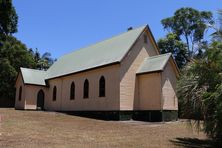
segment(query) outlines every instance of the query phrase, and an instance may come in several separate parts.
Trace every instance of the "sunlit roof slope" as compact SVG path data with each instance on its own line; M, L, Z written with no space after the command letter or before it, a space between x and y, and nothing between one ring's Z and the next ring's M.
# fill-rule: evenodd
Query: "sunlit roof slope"
M137 39L147 26L143 26L126 32L114 37L95 44L81 49L73 52L69 54L65 55L60 58L49 68L48 73L47 79L58 77L65 75L82 71L113 63L118 62L122 61L121 60L125 55Z

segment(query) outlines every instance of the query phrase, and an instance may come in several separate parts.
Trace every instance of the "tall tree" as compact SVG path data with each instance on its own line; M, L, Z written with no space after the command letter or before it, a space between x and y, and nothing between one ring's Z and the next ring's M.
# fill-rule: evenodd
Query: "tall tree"
M197 48L203 41L204 43L204 34L208 27L208 26L213 24L214 22L212 17L212 13L208 11L199 11L192 8L181 8L176 11L173 16L162 20L161 22L164 27L164 29L166 29L170 32L177 34L180 39L185 41L187 45L189 56L191 58L195 56L199 51L201 49Z
M163 38L158 41L158 45L162 54L171 52L172 53L175 60L179 68L183 68L183 66L187 63L188 53L186 44L184 43L180 40L179 39L177 35L173 33L168 33L170 34L167 34L166 38Z
M183 116L190 118L195 119L195 126L199 129L203 129L206 134L210 137L217 142L215 147L222 147L222 42L221 27L216 28L216 32L213 34L211 43L204 47L205 52L203 53L203 57L198 59L197 58L188 63L183 70L177 86L177 95L179 99L179 103L181 112ZM219 20L218 26L222 26L222 21L220 17ZM203 121L203 127L200 123L200 121ZM222 12L218 16L221 17ZM201 45L199 48L203 48Z
M15 37L10 36L6 36L3 41L1 40L3 44L0 48L0 96L0 107L2 102L3 103L8 100L12 100L13 101L9 101L13 103L14 97L15 92L14 87L16 76L18 72L20 67L25 67L34 68L35 66L35 62L33 57L28 51L26 46L15 38Z
M15 9L12 4L12 1L10 0L0 0L0 32L1 36L5 35L9 35L14 33L18 31L17 30L18 17L16 13Z
M218 33L220 33L219 28L215 34L217 38L216 41L213 37L212 43L207 47L205 52L203 58L194 60L188 65L187 65L182 74L178 84L178 88L177 93L179 98L181 109L183 114L196 120L196 127L201 128L199 120L203 120L203 129L207 135L217 142L218 146L216 147L222 147L222 74L222 36ZM222 26L222 21L219 21L219 26Z
M180 106L183 114L187 117L192 118L196 120L196 124L198 128L201 128L200 124L200 120L203 120L203 129L207 135L217 141L222 142L222 74L221 76L222 70L222 43L214 41L206 50L202 59L193 60L192 63L189 63L184 70L179 81L178 86L177 94L180 102Z

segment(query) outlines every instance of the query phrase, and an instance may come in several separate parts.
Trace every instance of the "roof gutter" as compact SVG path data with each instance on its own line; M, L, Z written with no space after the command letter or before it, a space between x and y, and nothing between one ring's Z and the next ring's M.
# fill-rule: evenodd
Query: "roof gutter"
M136 75L141 75L145 74L158 73L163 72L163 70L157 70L153 71L145 72L140 73L136 73Z
M25 85L29 85L40 86L47 87L47 85L35 84L28 83L24 83Z

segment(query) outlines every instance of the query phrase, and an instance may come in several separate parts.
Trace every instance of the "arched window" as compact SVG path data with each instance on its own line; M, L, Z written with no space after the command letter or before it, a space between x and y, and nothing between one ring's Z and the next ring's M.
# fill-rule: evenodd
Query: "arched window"
M74 100L75 98L75 85L73 81L70 88L70 100Z
M54 86L53 91L53 101L56 101L57 90L56 86Z
M99 97L105 97L105 80L104 76L102 76L99 81Z
M86 79L84 83L84 89L83 98L88 98L89 96L89 81Z
M20 86L19 91L19 98L18 98L20 102L22 98L22 86Z

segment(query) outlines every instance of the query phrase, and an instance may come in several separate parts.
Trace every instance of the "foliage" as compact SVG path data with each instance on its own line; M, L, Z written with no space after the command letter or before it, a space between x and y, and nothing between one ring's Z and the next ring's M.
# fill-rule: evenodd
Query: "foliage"
M29 53L31 53L33 57L36 64L36 67L34 68L41 70L46 70L54 63L55 59L51 58L51 54L49 52L45 52L41 57L41 55L37 48L36 49L34 52L32 49L29 49Z
M31 54L28 51L25 45L19 41L14 37L10 36L6 36L6 38L2 42L2 46L0 46L0 70L1 68L0 77L0 95L3 99L3 97L10 98L14 98L14 90L15 80L20 67L28 67L33 68L35 67L35 63L33 58Z
M35 69L46 70L53 64L54 60L50 57L50 53L47 52L41 56L37 49L34 53L31 48L28 50L26 46L15 38L16 37L10 36L6 36L6 38L0 42L3 44L0 47L0 70L1 68L0 77L0 93L1 98L5 97L6 98L14 98L14 88L16 77L19 71L20 71L20 67L34 68Z
M4 102L8 99L11 104L15 94L14 87L16 77L17 73L19 70L20 66L29 67L30 67L34 66L34 62L32 57L27 51L27 47L15 38L11 36L13 33L17 32L17 29L18 17L14 8L11 0L0 0L0 70L1 68L0 75L0 98L1 98L0 102L6 104L8 104ZM2 105L1 103L0 106Z
M217 141L222 141L222 106L222 84L218 84L217 88L216 86L216 91L213 91L215 92L208 94L210 95L205 98L205 103L208 110L206 110L206 118L205 122L204 127L205 132Z
M1 68L0 77L0 93L2 97L3 97L3 96L8 98L14 95L13 91L8 91L10 90L14 90L14 88L12 84L14 84L15 78L17 74L16 70L11 66L9 61L6 59L0 59L0 70Z
M200 48L197 48L200 44L205 43L204 38L204 34L210 23L211 26L214 22L212 18L212 13L207 11L199 11L192 8L182 8L177 10L174 14L174 16L167 18L163 19L161 22L164 27L164 29L166 29L170 32L172 32L176 34L180 40L185 40L188 50L188 55L190 59L194 57L199 52Z
M222 120L222 43L214 41L207 49L202 59L194 60L189 64L188 64L184 70L178 83L178 88L177 92L180 102L180 104L183 115L196 119L196 125L199 125L199 121L203 119L204 125L204 131L211 137L217 140L217 139L222 140L222 124L221 126Z
M17 30L18 17L16 13L15 9L12 4L12 1L10 0L0 0L0 35L3 36L12 34L18 31Z
M177 35L172 33L170 33L165 37L167 38L163 38L158 41L158 45L161 51L161 53L166 53L170 52L172 53L175 60L179 68L181 68L186 64L188 59L187 60L188 54L187 56L188 52L187 49L186 44L185 44L180 40L179 40Z
M212 27L215 31L212 35L213 39L218 41L222 42L222 10L218 10L218 19L217 24L216 24L212 26L209 27Z

